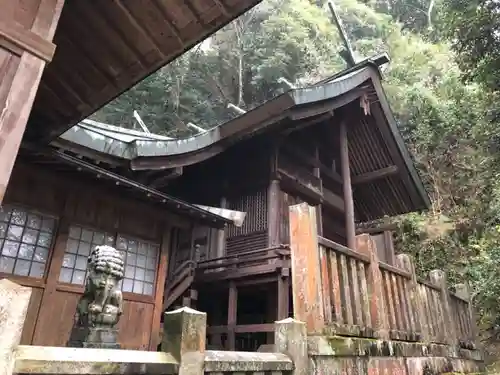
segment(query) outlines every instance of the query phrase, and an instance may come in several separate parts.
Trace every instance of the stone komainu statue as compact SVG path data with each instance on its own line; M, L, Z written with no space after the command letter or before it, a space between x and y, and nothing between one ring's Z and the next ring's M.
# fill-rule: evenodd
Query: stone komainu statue
M122 293L117 287L117 285L124 275L124 262L121 253L113 247L104 245L94 247L88 259L87 271L88 271L84 293L80 299L77 307L76 316L76 322L78 326L97 327L114 327L118 322L123 310L123 302Z

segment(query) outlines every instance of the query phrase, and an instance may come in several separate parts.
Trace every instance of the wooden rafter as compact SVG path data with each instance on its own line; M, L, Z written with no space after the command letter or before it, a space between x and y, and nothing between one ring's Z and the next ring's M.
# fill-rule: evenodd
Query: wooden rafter
M399 171L398 167L394 165L388 167L358 175L352 177L352 184L359 184L371 182L387 177L391 176L396 175Z

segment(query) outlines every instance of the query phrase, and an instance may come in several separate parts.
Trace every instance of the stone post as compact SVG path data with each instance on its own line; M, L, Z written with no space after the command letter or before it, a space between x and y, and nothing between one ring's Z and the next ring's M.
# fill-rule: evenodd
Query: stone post
M382 274L379 267L379 260L375 244L372 238L367 234L364 234L356 236L356 250L370 257L370 263L367 267L367 283L370 305L370 312L372 327L377 338L384 340L389 340L389 327L388 318L383 298L384 294L383 285Z
M179 370L179 375L203 375L204 370L206 331L206 324L207 318L206 313L197 311L188 307L184 307L170 312L164 312L164 324L163 322L164 332L161 347L162 351L171 353L180 363Z
M275 345L276 351L287 355L294 361L294 375L305 375L309 374L309 368L307 342L307 329L305 323L295 320L292 318L288 318L283 320L275 322Z
M26 316L31 295L31 288L21 286L6 279L1 279L0 282L0 375L11 375L14 367L14 352L20 342Z
M444 343L445 343L453 347L457 347L457 337L453 319L452 318L450 298L450 294L448 288L447 280L445 272L441 270L434 270L429 273L429 278L431 283L440 289L440 300L442 309L442 316L439 318L443 325Z

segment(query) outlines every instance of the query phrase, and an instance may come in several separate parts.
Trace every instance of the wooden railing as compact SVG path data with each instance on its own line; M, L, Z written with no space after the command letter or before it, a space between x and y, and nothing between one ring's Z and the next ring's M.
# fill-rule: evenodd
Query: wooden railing
M379 262L382 283L384 307L388 317L389 336L393 339L412 341L417 341L420 337L415 322L415 311L411 292L413 279L411 273L397 267L385 263Z
M168 278L166 282L165 289L164 299L163 310L167 310L172 304L178 298L189 288L194 280L194 274L196 266L196 263L188 260L180 264Z
M460 286L460 295L452 293L447 289L444 274L440 271L433 271L425 281L417 281L411 262L411 257L405 254L396 257L396 266L377 261L374 242L366 234L357 238L365 237L365 241L357 241L360 248L369 243L368 247L363 250L352 250L322 237L318 237L322 280L325 323L339 335L370 337L379 337L386 330L389 338L394 340L415 341L425 340L432 343L447 344L454 343L466 348L474 348L474 320L464 286ZM381 320L377 323L373 321L372 314L374 307ZM379 273L379 277L370 277L370 273ZM372 256L367 255L366 250L373 252ZM382 291L381 297L376 295L377 291ZM374 280L378 280L379 285L373 285Z
M315 209L305 204L290 207L293 301L295 318L306 322L310 333L318 333L327 329L330 334L407 341L417 341L458 346L468 349L474 348L475 322L466 288L462 285L456 286L456 292L450 292L444 272L439 270L431 271L427 280L417 280L411 256L404 254L397 255L393 266L379 261L375 241L367 234L356 236L356 249L351 249L317 235Z
M319 245L321 270L321 277L325 310L325 319L329 322L335 322L337 332L347 335L373 337L372 321L370 313L366 266L370 261L368 257L327 239L320 237Z
M289 268L290 258L290 250L284 246L275 247L252 251L241 254L229 255L224 257L211 259L197 263L196 274L197 280L208 281L206 280L234 277L243 277L253 275L263 274L273 272L280 268Z
M455 330L459 341L460 347L468 349L475 349L476 347L475 343L476 329L473 318L474 316L472 307L470 301L470 297L468 289L465 284L459 284L455 286L455 293L451 293L451 308L453 321L455 322Z

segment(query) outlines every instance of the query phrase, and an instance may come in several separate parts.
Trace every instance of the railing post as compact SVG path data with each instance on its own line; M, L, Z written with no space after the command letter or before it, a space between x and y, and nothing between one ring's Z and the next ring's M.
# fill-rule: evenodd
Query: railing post
M292 318L288 318L283 320L275 322L275 345L276 351L287 355L294 361L294 370L293 375L305 375L309 374L309 365L307 343L307 329L305 323L295 320Z
M469 338L470 342L466 344L473 346L469 349L475 349L476 347L477 330L476 321L476 317L470 294L469 285L461 283L463 284L455 284L455 294L460 298L467 301L467 315L468 322L464 322L469 325L470 330L468 340Z
M294 205L289 207L290 219L290 238L292 273L293 309L295 318L306 323L308 333L314 332L319 333L323 330L325 323L323 300L322 293L319 245L318 241L316 213L315 208L310 206L306 203Z
M203 375L204 370L206 331L206 322L207 318L206 313L200 312L187 307L182 308L169 312L164 313L164 333L161 347L162 351L171 353L180 363L179 370L179 375Z
M7 279L1 279L0 282L0 375L11 375L13 372L15 358L14 355L16 349L20 342L26 316L31 294L31 288L21 286Z
M450 295L447 282L446 273L441 270L434 270L429 273L429 278L432 283L440 289L440 299L442 310L442 315L443 316L439 317L443 325L444 343L445 343L451 346L457 346L457 337L455 328L454 323L452 317L451 311ZM437 313L439 314L439 310Z
M413 258L408 254L400 254L396 256L396 265L407 272L411 274L411 279L408 284L409 288L408 292L410 301L409 310L410 325L415 335L416 335L415 340L419 341L423 339L428 341L428 337L424 338L423 326L423 322L421 318L424 315L421 311L423 305L420 299L418 288L418 283Z
M385 340L389 339L389 327L387 314L383 298L383 288L382 275L379 266L379 261L376 247L374 242L368 234L362 234L357 236L356 237L356 250L370 257L370 263L367 268L367 283L370 305L370 314L374 331L376 337Z

